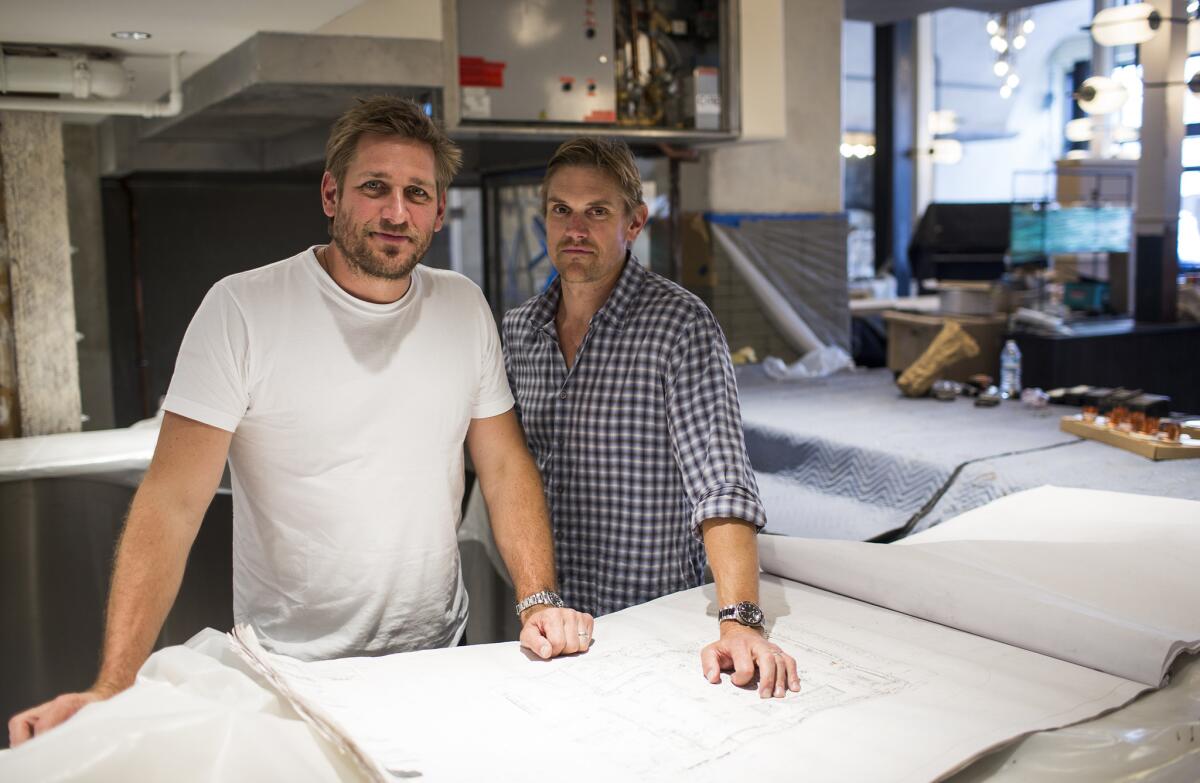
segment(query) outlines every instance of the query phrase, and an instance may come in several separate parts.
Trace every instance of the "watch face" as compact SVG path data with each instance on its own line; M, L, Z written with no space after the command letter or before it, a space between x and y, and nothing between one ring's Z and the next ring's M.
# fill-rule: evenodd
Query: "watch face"
M741 624L751 626L757 626L762 625L764 617L763 613L757 605L749 602L742 602L737 604L735 610L737 619Z

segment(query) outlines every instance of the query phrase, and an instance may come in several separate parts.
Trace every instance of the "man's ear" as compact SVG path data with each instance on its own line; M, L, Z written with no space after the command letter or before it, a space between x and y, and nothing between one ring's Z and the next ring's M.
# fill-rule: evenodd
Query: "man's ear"
M338 185L336 179L329 171L325 171L322 178L321 185L321 200L324 213L327 217L332 218L335 216L338 196Z
M438 232L443 227L447 202L447 192L441 189L437 197L437 212L433 231Z
M633 243L645 226L648 220L648 207L644 203L638 205L633 212L631 223L626 231L626 241L629 245Z

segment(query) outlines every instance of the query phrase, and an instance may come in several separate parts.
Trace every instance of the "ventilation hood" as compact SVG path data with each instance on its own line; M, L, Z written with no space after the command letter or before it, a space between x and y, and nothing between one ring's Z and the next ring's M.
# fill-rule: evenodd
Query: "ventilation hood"
M361 97L385 92L439 104L446 70L443 43L434 40L259 32L183 81L181 110L177 116L152 119L113 117L101 126L102 164L105 174L119 174L139 170L173 169L278 170L319 163L330 123Z

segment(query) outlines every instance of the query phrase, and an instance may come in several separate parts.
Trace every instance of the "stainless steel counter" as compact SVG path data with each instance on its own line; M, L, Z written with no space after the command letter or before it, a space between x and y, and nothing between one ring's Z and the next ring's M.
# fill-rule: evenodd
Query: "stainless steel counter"
M113 552L140 473L127 472L21 479L0 482L0 611L5 629L0 636L0 661L5 675L0 679L0 714L6 719L18 711L66 691L84 689L96 677ZM180 593L156 643L156 648L182 643L207 626L224 630L232 626L231 496L218 493L209 509L189 559Z

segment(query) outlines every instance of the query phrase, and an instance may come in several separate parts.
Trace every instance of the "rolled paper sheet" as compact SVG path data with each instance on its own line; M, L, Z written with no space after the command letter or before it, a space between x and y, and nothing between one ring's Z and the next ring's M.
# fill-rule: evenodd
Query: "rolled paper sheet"
M978 355L980 349L977 343L956 321L948 320L943 328L919 358L909 366L897 380L897 384L906 396L919 397L927 394L938 374L946 367L960 360Z

